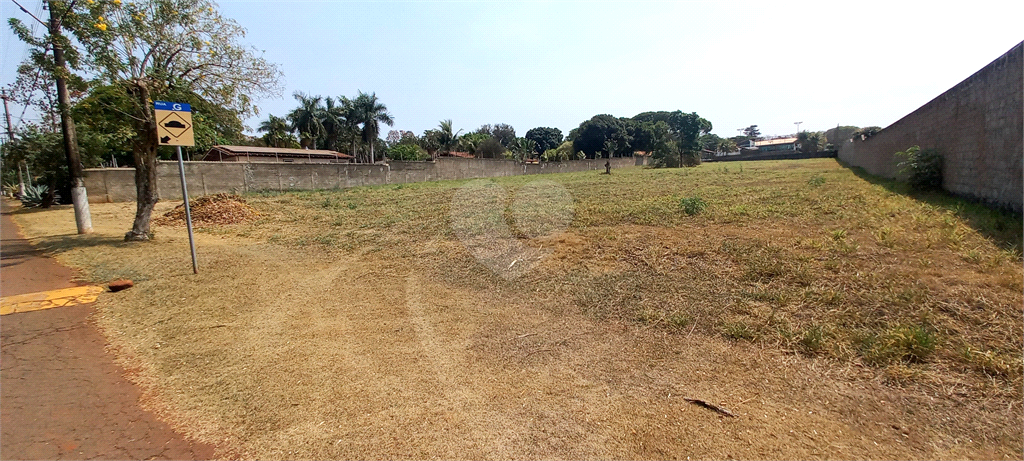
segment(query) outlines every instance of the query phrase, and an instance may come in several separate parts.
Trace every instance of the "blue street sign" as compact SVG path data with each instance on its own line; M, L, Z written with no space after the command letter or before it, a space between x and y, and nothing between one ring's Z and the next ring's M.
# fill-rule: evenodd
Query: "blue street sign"
M161 101L154 101L154 108L157 110L161 110L183 112L191 112L190 105L186 103L182 103Z

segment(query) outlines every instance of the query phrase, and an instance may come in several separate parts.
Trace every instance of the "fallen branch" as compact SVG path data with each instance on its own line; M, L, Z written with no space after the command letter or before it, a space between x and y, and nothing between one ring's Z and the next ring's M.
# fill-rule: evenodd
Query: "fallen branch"
M699 399L684 398L687 402L706 408L724 415L730 417L737 417L728 410L724 408L707 402Z

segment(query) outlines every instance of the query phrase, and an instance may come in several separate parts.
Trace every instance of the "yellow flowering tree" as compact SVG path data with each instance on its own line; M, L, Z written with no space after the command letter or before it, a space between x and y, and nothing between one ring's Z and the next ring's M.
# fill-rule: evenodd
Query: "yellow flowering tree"
M136 172L137 210L132 228L126 235L126 240L146 240L150 238L150 218L157 199L156 184L157 137L153 100L176 95L193 95L205 101L232 111L243 117L256 113L253 98L279 94L280 71L276 65L267 61L253 48L242 43L246 30L233 21L220 15L213 0L86 0L68 27L85 49L81 59L97 83L113 86L128 95L133 105L131 111L135 132L132 148Z

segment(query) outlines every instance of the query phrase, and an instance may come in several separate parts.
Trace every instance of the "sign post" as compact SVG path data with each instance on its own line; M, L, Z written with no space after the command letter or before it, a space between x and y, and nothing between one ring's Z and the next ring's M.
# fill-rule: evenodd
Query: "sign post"
M160 101L154 101L154 108L155 117L157 121L157 133L160 145L176 146L181 184L186 217L186 222L191 252L193 270L194 274L198 274L198 269L188 194L184 169L181 146L194 146L194 136L190 105L186 103L180 103Z

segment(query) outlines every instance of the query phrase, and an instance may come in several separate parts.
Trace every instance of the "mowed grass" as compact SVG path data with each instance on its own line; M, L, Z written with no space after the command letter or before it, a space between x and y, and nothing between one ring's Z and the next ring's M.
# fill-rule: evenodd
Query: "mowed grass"
M696 332L870 367L895 384L969 382L968 391L1020 396L1022 369L1022 218L939 193L913 194L900 184L859 174L828 158L798 161L714 163L686 169L624 169L605 176L595 172L493 179L511 193L508 205L515 203L515 191L532 181L548 180L564 186L573 198L574 218L566 233L551 238L518 239L527 246L551 250L551 256L534 261L507 283L472 258L452 232L450 213L453 196L468 181L449 181L323 191L255 194L249 200L263 215L255 224L205 230L336 252L360 254L382 252L453 283L485 289L504 283L561 294L577 309L596 317L634 321L686 335ZM514 233L517 225L506 212L505 217Z

